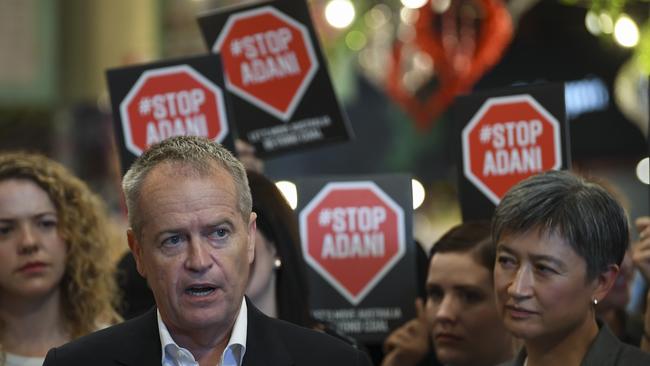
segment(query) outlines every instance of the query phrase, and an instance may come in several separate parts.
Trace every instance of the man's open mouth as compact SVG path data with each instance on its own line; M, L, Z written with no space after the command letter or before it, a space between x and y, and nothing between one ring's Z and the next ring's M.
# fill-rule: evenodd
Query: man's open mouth
M192 296L202 297L203 296L207 296L214 292L217 288L215 286L205 285L206 286L203 285L199 286L191 286L186 289L185 292L186 293Z

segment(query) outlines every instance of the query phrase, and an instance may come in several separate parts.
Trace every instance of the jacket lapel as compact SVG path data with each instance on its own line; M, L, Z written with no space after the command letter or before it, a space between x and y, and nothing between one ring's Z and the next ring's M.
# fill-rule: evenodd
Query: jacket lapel
M248 317L246 350L242 366L288 366L293 364L292 358L270 318L263 314L246 298L248 310ZM123 339L115 340L122 344L122 351L114 356L118 364L128 366L160 366L162 355L157 320L156 307L141 316L129 321L128 332L124 332Z
M243 366L277 366L292 365L293 361L291 356L283 342L281 336L277 331L273 325L272 320L262 313L246 298L248 310L248 322L247 331L246 350L243 362Z
M152 365L160 366L162 355L159 332L158 328L156 308L155 307L141 316L131 320L128 328L128 332L124 332L123 339L115 340L122 344L121 350L120 354L113 355L118 364L129 366L147 366Z

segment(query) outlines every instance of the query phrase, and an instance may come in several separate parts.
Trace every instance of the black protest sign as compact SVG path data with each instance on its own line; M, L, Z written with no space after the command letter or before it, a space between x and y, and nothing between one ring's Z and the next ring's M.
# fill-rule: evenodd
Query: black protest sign
M316 318L329 322L345 333L367 343L381 343L390 331L415 316L413 305L417 289L415 246L412 235L412 192L410 179L402 175L331 178L311 178L298 182L299 224L303 253L309 268L309 274L312 312Z
M496 206L511 187L523 179L547 170L568 169L570 163L568 129L565 116L564 87L562 84L544 84L476 94L459 98L455 103L454 116L458 146L458 170L459 190L463 220L490 219Z
M206 137L213 141L223 144L234 152L227 105L227 98L221 73L219 67L220 61L217 55L201 56L113 69L106 71L112 104L116 139L120 151L122 172L126 172L134 160L151 145L173 136L184 135L194 135Z
M232 94L233 118L239 137L253 145L260 157L348 140L352 137L352 131L335 95L306 3L302 1L277 0L241 7L218 10L199 17L199 24L209 49L221 56L227 89Z

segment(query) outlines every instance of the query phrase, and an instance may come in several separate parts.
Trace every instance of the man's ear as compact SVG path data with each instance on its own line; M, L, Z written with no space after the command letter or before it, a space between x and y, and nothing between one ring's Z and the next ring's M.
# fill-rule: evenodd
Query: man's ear
M619 274L620 270L619 265L612 264L607 267L607 269L599 274L594 281L594 286L595 286L592 297L592 300L596 300L600 302L605 298L613 286Z
M257 216L255 212L251 212L248 225L248 244L247 242L248 261L249 265L253 263L255 256L255 251L256 229L256 218Z
M142 277L146 278L146 272L142 260L142 249L141 244L138 240L136 235L132 228L127 229L127 238L129 247L134 257L137 269L139 273Z

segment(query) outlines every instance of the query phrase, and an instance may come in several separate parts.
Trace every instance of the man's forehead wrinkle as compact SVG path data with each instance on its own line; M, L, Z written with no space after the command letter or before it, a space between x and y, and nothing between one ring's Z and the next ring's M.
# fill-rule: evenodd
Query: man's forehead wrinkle
M150 188L151 182L162 183L155 190L167 190L168 184L172 184L182 178L214 179L215 188L227 188L227 186L235 187L234 180L226 169L215 163L210 163L206 170L190 165L184 165L179 162L165 162L153 168L145 178L142 186ZM231 179L223 179L229 177Z

